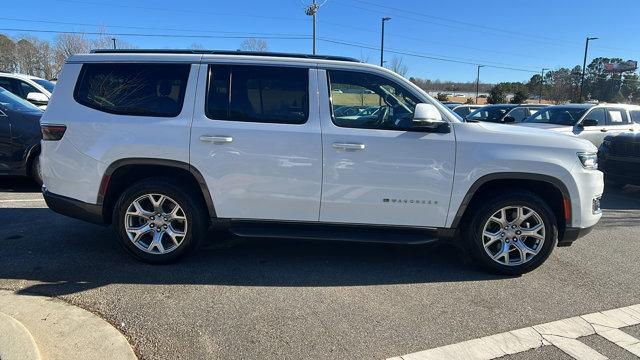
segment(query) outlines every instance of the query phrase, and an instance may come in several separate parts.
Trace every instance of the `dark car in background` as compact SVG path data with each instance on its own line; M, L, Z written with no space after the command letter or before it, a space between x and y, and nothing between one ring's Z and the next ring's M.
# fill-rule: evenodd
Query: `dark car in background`
M466 117L467 120L476 121L500 123L519 123L546 105L530 104L492 104L480 108L474 111L467 116Z
M39 121L43 111L29 102L0 87L0 175L31 176L40 184L42 184L39 159L40 150L41 130Z
M628 184L636 185L640 185L640 132L625 132L606 136L598 152L599 168L605 175L605 181L608 186L620 188Z

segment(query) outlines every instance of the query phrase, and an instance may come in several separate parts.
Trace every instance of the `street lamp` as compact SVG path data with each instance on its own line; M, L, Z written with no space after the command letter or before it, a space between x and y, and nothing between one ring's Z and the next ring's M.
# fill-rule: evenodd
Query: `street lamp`
M582 70L581 81L580 93L579 102L583 102L583 98L584 80L585 72L587 57L589 42L589 41L599 39L596 37L587 37L586 40L584 57Z
M382 28L381 33L381 48L380 61L380 65L382 68L384 61L384 40L385 26L385 22L391 19L390 17L383 17L381 20L381 24Z
M475 103L478 104L479 90L479 84L480 68L486 66L484 65L477 65L477 71L476 88L476 94Z
M539 102L540 104L543 96L543 94L544 78L544 74L545 70L551 70L547 68L542 68L541 75L540 92Z

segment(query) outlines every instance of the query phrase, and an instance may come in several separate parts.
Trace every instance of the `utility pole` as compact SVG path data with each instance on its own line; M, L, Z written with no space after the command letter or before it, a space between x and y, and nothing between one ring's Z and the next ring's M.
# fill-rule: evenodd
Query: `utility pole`
M480 68L486 66L484 65L477 65L477 71L476 88L476 93L475 104L478 104L479 90L480 71Z
M316 15L321 6L325 4L327 0L325 0L322 4L318 4L315 0L313 0L311 4L305 8L305 14L309 16L312 16L313 28L313 43L312 52L315 56L316 52Z
M381 47L380 62L380 66L382 67L384 63L384 44L385 26L385 22L391 19L390 17L383 17L381 20Z
M580 93L579 102L582 103L583 101L583 97L584 81L586 64L588 51L589 41L599 39L596 37L587 37L586 40L584 56L582 71L581 80Z
M116 38L112 38L111 40L113 41L113 48L115 51L116 47Z
M543 96L544 78L544 74L545 70L550 70L547 68L542 68L541 74L540 91L539 103L541 103L542 98Z

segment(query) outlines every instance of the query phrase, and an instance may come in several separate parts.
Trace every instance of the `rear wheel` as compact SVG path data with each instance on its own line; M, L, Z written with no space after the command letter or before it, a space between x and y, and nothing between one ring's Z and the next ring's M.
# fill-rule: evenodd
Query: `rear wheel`
M31 176L36 183L40 186L44 185L43 184L42 175L42 171L40 163L40 155L38 154L36 155L35 155L31 163L31 167L30 172Z
M200 239L206 235L208 221L202 203L196 194L183 190L180 185L170 180L161 178L149 178L141 181L133 185L122 194L114 209L114 226L121 244L126 250L140 260L150 263L168 263L176 260L196 248Z
M544 201L534 194L522 191L509 193L487 201L478 208L467 231L467 241L471 254L479 264L493 272L510 275L519 275L530 271L540 266L549 256L557 244L558 229L556 219L553 212Z

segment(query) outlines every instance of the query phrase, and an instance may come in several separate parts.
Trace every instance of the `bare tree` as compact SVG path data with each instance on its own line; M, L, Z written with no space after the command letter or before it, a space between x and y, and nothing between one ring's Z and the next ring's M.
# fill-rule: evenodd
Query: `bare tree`
M395 55L391 62L390 69L391 70L404 77L408 71L408 66L405 65L402 58Z
M106 27L102 26L98 28L98 34L96 38L92 41L90 41L90 47L94 49L112 49L114 45L114 38L115 40L117 49L130 49L134 47L127 42L109 34Z
M37 56L37 50L31 41L27 39L23 38L16 42L15 51L16 65L16 71L20 73L31 75L36 75L38 71Z
M56 76L62 68L67 58L76 54L89 52L91 46L89 41L81 34L60 34L55 37L54 54L54 72Z
M264 52L268 51L268 46L266 41L262 39L253 38L249 38L244 40L241 44L240 49L244 51Z
M204 46L200 43L193 42L189 47L189 49L196 50L203 50L204 48Z
M15 44L12 39L0 33L0 71L12 72L16 70L15 48Z

